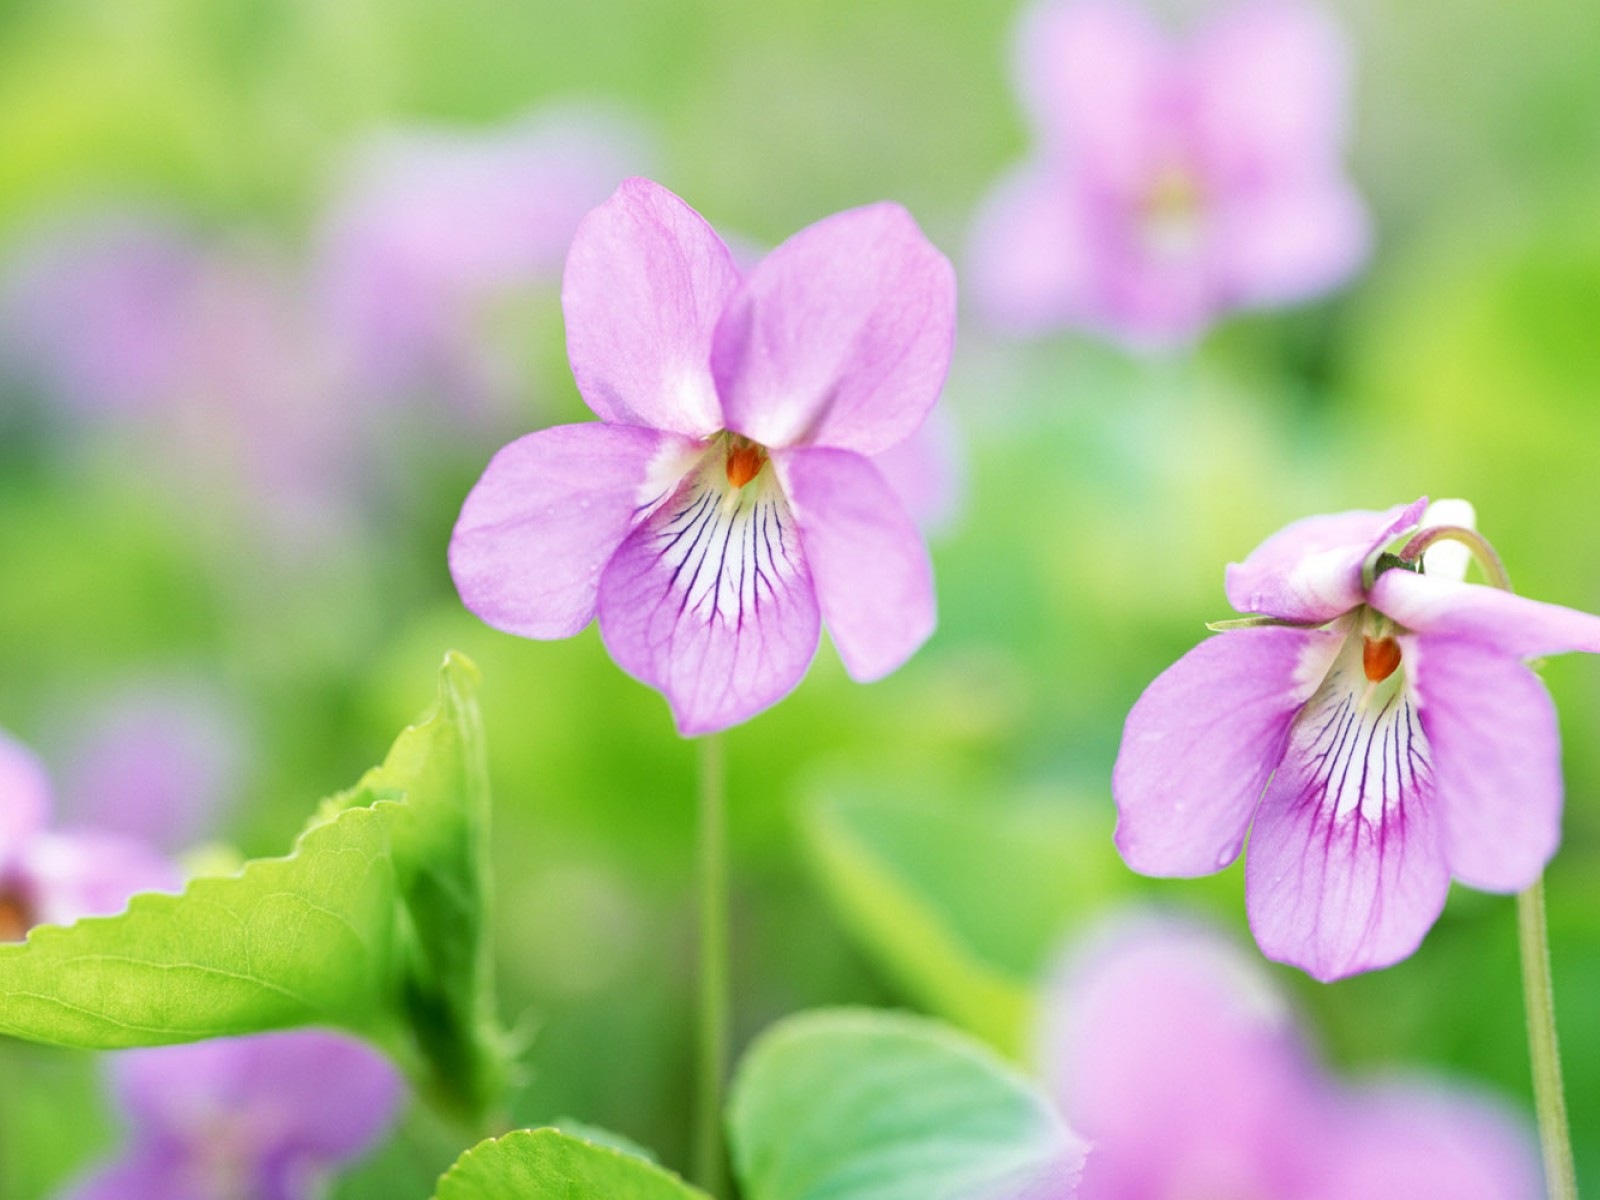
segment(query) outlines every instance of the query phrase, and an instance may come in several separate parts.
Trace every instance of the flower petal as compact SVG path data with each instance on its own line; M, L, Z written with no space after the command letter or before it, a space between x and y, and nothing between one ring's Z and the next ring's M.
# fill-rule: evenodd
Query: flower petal
M49 816L51 791L49 779L42 762L26 747L0 730L0 870L4 870L14 859L26 842L43 828Z
M1381 512L1357 511L1311 517L1293 523L1262 542L1242 564L1228 564L1224 585L1230 604L1239 612L1263 614L1288 620L1318 623L1329 621L1363 602L1362 569L1367 557L1392 539L1416 525L1426 505L1426 498Z
M562 290L569 358L581 395L604 421L647 426L704 438L722 427L723 419L709 365L713 330L740 278L727 247L702 217L669 190L645 179L631 178L580 223L567 257Z
M1418 1197L1448 1197L1452 1200L1537 1200L1544 1195L1537 1153L1529 1132L1514 1113L1496 1102L1459 1089L1398 1082L1365 1088L1351 1096L1340 1121L1329 1130L1335 1144L1324 1189L1315 1192L1313 1200L1414 1200Z
M1199 923L1147 914L1109 921L1068 964L1048 990L1044 1006L1044 1071L1068 1121L1095 1144L1085 1170L1081 1200L1109 1200L1136 1195L1281 1196L1292 1194L1308 1163L1317 1161L1323 1090L1283 1000L1273 990L1258 960Z
M851 678L864 682L879 679L901 666L931 635L937 622L931 563L923 539L895 493L870 461L847 451L816 448L780 452L773 457L793 509L826 625Z
M76 1181L61 1193L59 1200L212 1200L196 1189L195 1167L183 1157L180 1148L168 1143L138 1146L125 1156Z
M1342 641L1342 634L1276 627L1232 631L1204 641L1151 683L1129 714L1112 779L1112 791L1118 807L1117 847L1134 871L1160 876L1194 876L1215 872L1236 859L1261 794L1282 756L1295 714L1317 688Z
M1022 98L1040 129L1073 160L1116 182L1126 183L1138 178L1146 164L1163 97L1173 83L1176 55L1144 8L1111 0L1068 2L1047 0L1032 7L1017 27L1017 75Z
M1556 711L1540 679L1520 661L1489 646L1464 639L1429 637L1405 639L1416 650L1408 655L1420 701L1421 724L1434 751L1437 791L1443 824L1445 856L1452 874L1471 886L1490 891L1515 892L1532 885L1560 843L1563 790Z
M110 834L49 832L31 838L14 867L32 902L36 923L69 924L84 917L110 915L123 911L132 895L145 891L176 891L182 887L182 876L175 866L142 842Z
M666 694L680 733L691 735L715 731L746 719L779 700L799 683L817 648L821 621L811 574L791 510L769 469L738 490L727 484L723 459L714 457L625 539L601 577L599 595L600 628L606 645L622 669Z
M1330 172L1237 196L1217 205L1213 234L1218 290L1231 302L1252 307L1291 304L1343 284L1362 265L1370 250L1371 232L1366 207L1353 186Z
M1231 8L1204 31L1191 50L1190 62L1197 105L1196 117L1211 169L1237 184L1331 166L1340 150L1347 108L1348 53L1340 32L1322 11L1283 0L1258 0Z
M1369 594L1372 605L1408 629L1433 636L1470 639L1516 657L1531 658L1577 651L1600 654L1600 616L1520 596L1497 588L1391 569L1379 576Z
M316 1029L302 1029L127 1051L111 1059L113 1088L130 1124L146 1140L193 1141L217 1112L226 1113L248 1141L237 1148L242 1159L264 1160L290 1153L326 1165L360 1154L381 1136L397 1115L406 1089L397 1071L384 1056L354 1037Z
M1037 333L1059 326L1089 322L1104 247L1090 236L1080 208L1079 187L1070 173L1059 167L1030 164L1005 176L983 203L973 224L967 278L979 309L993 325L1015 334Z
M931 537L947 532L958 516L965 498L965 462L962 439L943 405L935 407L921 427L907 439L872 459L874 465L923 532Z
M1435 787L1434 756L1402 672L1377 685L1368 685L1363 669L1361 636L1352 636L1325 682L1294 726L1282 764L1267 790L1255 820L1246 865L1247 910L1258 942L1269 959L1290 963L1325 981L1391 964L1411 954L1443 908L1449 881ZM1403 640L1403 662L1415 662L1414 646Z
M601 570L649 505L671 490L696 447L685 439L633 426L594 423L551 428L517 439L498 452L464 503L449 546L450 570L465 605L494 628L531 638L563 638L579 632L594 617Z
M881 203L832 215L796 233L755 266L731 301L715 332L711 364L729 427L771 448L813 443L875 455L910 436L921 425L943 386L953 350L956 282L950 262L927 240L909 213L897 204Z

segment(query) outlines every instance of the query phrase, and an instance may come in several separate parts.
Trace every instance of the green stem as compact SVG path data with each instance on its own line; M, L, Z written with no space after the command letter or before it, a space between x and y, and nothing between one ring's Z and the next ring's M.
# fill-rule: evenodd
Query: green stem
M728 976L728 901L724 761L720 735L699 738L698 890L699 894L699 983L693 1179L712 1196L722 1196L726 1189L726 1165L722 1119L723 1087L727 1072L729 1011Z
M1569 1126L1564 1097L1556 1027L1542 874L1534 884L1517 896L1521 963L1536 1112L1550 1200L1576 1200L1578 1194Z
M1576 1176L1560 1063L1542 873L1531 886L1517 895L1520 959L1535 1104L1549 1200L1578 1200ZM1417 561L1429 545L1441 540L1454 540L1468 546L1490 585L1510 593L1513 589L1504 564L1490 544L1474 529L1446 525L1421 531L1399 552L1402 560Z

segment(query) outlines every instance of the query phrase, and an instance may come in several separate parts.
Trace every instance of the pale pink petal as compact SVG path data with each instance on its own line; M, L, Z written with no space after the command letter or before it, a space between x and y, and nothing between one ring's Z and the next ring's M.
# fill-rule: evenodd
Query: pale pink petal
M864 682L879 679L901 666L931 635L937 622L931 563L923 539L897 497L869 460L848 451L817 448L779 452L774 459L795 517L825 623L851 678Z
M873 458L873 463L918 526L931 538L946 532L955 522L964 502L966 466L961 435L941 404L933 409L924 423L911 437Z
M980 208L972 233L967 276L976 305L989 322L1010 332L1025 334L1089 322L1094 281L1100 275L1101 242L1091 236L1080 212L1079 188L1070 174L1060 169L1031 164L1004 177Z
M1444 906L1449 880L1434 772L1436 762L1402 673L1393 674L1385 687L1369 688L1363 672L1361 638L1352 636L1327 680L1295 725L1288 748L1256 815L1246 862L1247 911L1258 942L1268 958L1292 964L1325 981L1392 964L1413 952ZM1403 640L1405 662L1415 661L1414 648Z
M1443 825L1445 859L1453 876L1483 891L1517 892L1534 883L1560 843L1563 790L1556 711L1541 681L1516 658L1470 640L1430 636L1403 639L1420 704L1421 723L1434 750L1438 801Z
M1198 110L1196 119L1210 170L1234 187L1247 187L1277 175L1296 174L1334 164L1341 148L1347 108L1348 53L1340 32L1321 10L1287 0L1255 0L1229 9L1194 43L1188 60Z
M1334 1146L1329 1173L1305 1200L1415 1200L1437 1197L1452 1200L1537 1200L1544 1195L1537 1152L1526 1122L1501 1104L1459 1089L1395 1082L1352 1092L1339 1121L1324 1131Z
M639 425L703 437L722 429L723 419L710 369L712 333L740 277L727 247L700 215L667 189L645 179L631 178L580 223L567 257L562 290L569 356L578 388L591 409L605 421Z
M752 269L716 327L712 365L729 427L767 446L820 445L877 455L919 428L942 388L950 362L955 328L955 278L948 260L924 236L908 212L896 204L882 203L834 214L794 234Z
M1127 863L1140 873L1165 876L1192 876L1213 873L1236 859L1261 794L1283 754L1295 715L1314 691L1342 641L1341 634L1274 627L1230 631L1201 643L1151 683L1129 714L1112 778L1112 792L1118 806L1117 845Z
M1121 1200L1135 1196L1293 1196L1318 1160L1325 1093L1286 1008L1255 959L1203 926L1173 918L1125 916L1105 925L1058 975L1043 999L1043 1069L1068 1121L1093 1142L1079 1200Z
M1239 612L1263 614L1289 620L1322 623L1347 612L1365 599L1361 570L1367 558L1393 538L1415 526L1427 504L1425 498L1381 512L1355 511L1305 518L1284 528L1259 545L1243 563L1227 566L1225 587L1230 604Z
M595 423L552 428L527 435L500 450L465 501L449 547L450 570L465 605L493 627L531 638L562 638L579 632L594 616L601 571L650 503L676 484L671 466L686 465L693 445L685 439L639 427Z
M1246 197L1233 197L1215 207L1211 234L1218 290L1228 303L1244 306L1270 306L1292 303L1328 290L1346 281L1365 262L1371 238L1365 203L1348 183L1331 175L1288 182Z
M815 653L820 633L820 618L810 570L792 512L773 479L770 465L740 490L728 486L723 459L715 457L626 538L602 575L599 596L600 629L607 648L621 668L665 694L682 735L708 733L745 720L783 697L798 684Z
M1576 651L1600 654L1600 616L1516 595L1497 588L1392 569L1380 575L1370 592L1372 605L1408 629L1434 636L1470 639L1517 657L1532 658Z
M43 763L27 748L0 730L0 872L12 863L23 846L45 826L51 808L51 785Z
M142 842L110 834L50 832L31 838L13 869L31 903L35 923L68 924L85 917L111 915L122 911L133 894L145 891L177 891L182 885L182 875L173 864Z
M1071 162L1115 185L1130 186L1145 174L1176 75L1177 57L1143 7L1109 0L1046 0L1035 5L1019 23L1016 42L1018 83L1024 102L1044 136Z

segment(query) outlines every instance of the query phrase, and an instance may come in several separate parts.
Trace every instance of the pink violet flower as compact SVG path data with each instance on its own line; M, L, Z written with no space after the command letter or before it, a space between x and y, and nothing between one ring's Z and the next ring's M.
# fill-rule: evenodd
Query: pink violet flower
M1557 717L1548 693L1524 660L1568 651L1600 652L1600 618L1463 580L1466 563L1459 546L1438 542L1424 556L1420 573L1380 557L1395 540L1422 527L1471 525L1471 509L1462 501L1417 502L1380 512L1358 511L1306 518L1271 536L1225 575L1233 608L1269 622L1226 630L1191 651L1148 686L1128 717L1111 785L1119 810L1116 844L1132 869L1155 876L1197 876L1217 871L1237 858L1250 830L1245 896L1252 929L1264 953L1327 981L1393 963L1414 951L1443 908L1451 878L1493 892L1518 892L1534 883L1559 845L1562 785Z
M1327 1077L1310 1054L1287 1006L1260 969L1228 940L1197 923L1147 916L1115 919L1073 957L1051 985L1044 1002L1041 1040L1046 1076L1067 1120L1092 1143L1078 1194L1079 1200L1179 1200L1212 1196L1238 1200L1536 1200L1542 1193L1536 1153L1523 1124L1487 1097L1443 1083L1396 1077L1348 1087Z
M775 703L797 685L814 655L824 619L850 676L868 682L894 671L928 638L936 622L931 565L912 518L872 460L916 432L942 389L952 350L955 302L954 271L902 207L886 202L834 214L792 236L745 273L700 214L658 184L635 177L582 221L568 255L563 288L569 355L580 392L601 421L536 431L500 450L466 500L449 549L452 574L466 606L495 628L534 639L571 637L598 615L602 639L622 669L665 694L682 734L702 734L734 724Z
M352 1037L319 1030L299 1030L119 1052L110 1059L111 1086L131 1136L120 1157L68 1190L65 1200L218 1200L223 1197L248 1197L252 1200L311 1200L324 1195L331 1172L369 1151L390 1129L404 1097L404 1084L384 1056Z
M994 322L1022 333L1072 326L1096 331L1140 349L1188 343L1230 310L1290 304L1329 290L1347 279L1366 258L1369 236L1365 207L1341 169L1348 69L1343 42L1325 15L1290 0L1250 0L1222 12L1184 45L1171 42L1142 8L1117 0L1040 0L1020 22L1016 44L1018 85L1037 138L1036 155L1004 178L982 207L973 233L973 284L980 306Z
M66 924L87 916L108 915L120 911L133 893L148 890L175 890L182 882L175 868L144 843L120 835L91 831L64 831L48 828L52 791L44 767L29 750L0 731L0 942L21 941L37 923Z

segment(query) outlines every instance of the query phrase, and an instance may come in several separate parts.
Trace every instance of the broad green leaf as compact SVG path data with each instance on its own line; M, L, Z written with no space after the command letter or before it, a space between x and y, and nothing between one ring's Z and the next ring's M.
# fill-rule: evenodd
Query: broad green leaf
M921 800L913 802L863 794L821 796L805 809L805 841L822 884L844 924L891 973L910 998L1014 1055L1022 1049L1030 1027L1033 985L1055 951L1069 922L1119 885L1114 858L1102 849L1110 840L1109 820L1068 810L1044 814L993 813Z
M685 1183L675 1175L629 1152L548 1129L518 1131L479 1144L461 1157L439 1182L434 1200L709 1200L705 1193Z
M1073 1196L1082 1167L1085 1145L1067 1128L1047 1098L985 1046L937 1022L901 1014L861 1010L811 1012L781 1022L757 1041L739 1069L730 1109L730 1131L735 1165L747 1200L1059 1200Z
M506 1081L505 1040L493 1015L491 965L486 937L484 864L488 798L476 696L478 671L466 658L451 654L441 670L438 703L427 717L401 734L383 765L368 772L354 789L328 800L287 857L250 861L230 876L196 878L181 895L141 894L120 915L34 929L24 944L0 946L0 1032L38 1042L101 1049L164 1044L311 1024L334 1026L367 1037L390 1052L434 1101L467 1117L481 1116L498 1098Z

